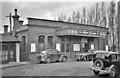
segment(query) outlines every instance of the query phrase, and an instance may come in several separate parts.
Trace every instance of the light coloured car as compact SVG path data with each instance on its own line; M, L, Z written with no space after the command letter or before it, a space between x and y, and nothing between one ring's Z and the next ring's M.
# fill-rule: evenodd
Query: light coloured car
M67 60L67 56L62 54L62 52L57 51L59 50L52 49L48 49L43 51L38 55L37 62L38 63L43 63L41 62L49 63L59 61L59 62L63 62Z

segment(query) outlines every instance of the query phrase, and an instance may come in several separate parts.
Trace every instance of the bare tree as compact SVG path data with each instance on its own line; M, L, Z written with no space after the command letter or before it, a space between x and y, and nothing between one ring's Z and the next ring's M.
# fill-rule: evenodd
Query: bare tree
M115 9L115 2L111 1L113 2L110 2L110 5L108 10L109 12L109 16L108 14L109 18L109 26L110 36L109 40L110 39L112 43L111 42L112 51L115 51L114 38L114 30L115 32L114 27L114 21Z

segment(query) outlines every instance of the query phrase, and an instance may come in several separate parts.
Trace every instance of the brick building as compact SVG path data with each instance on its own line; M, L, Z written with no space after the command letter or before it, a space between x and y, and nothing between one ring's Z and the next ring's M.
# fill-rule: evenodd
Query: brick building
M33 18L27 18L28 20L28 24L24 25L23 24L22 25L23 21L19 21L19 15L17 15L17 10L15 10L15 15L13 16L14 24L14 30L15 34L14 34L18 39L22 41L21 44L21 51L20 55L21 57L21 61L32 60L36 60L36 58L37 54L43 50L48 49L56 49L64 53L71 58L74 58L75 54L79 52L86 52L90 49L108 50L108 28L106 28L98 26L89 25L73 23L59 21L43 19Z
M5 64L11 62L19 62L20 60L20 54L19 56L20 52L19 40L13 36L8 32L8 25L4 25L4 33L0 34L0 60L1 58L0 63Z

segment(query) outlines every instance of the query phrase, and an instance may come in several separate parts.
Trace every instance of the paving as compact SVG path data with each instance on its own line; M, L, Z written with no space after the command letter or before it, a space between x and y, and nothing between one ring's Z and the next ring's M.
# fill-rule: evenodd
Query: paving
M7 64L4 64L0 65L0 69L8 68L11 67L23 65L27 64L31 64L28 62L11 62Z

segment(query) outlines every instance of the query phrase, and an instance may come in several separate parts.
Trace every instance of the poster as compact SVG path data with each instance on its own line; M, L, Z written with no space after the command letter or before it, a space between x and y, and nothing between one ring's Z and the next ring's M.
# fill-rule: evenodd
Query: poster
M60 51L60 44L56 44L56 50Z
M80 44L74 44L73 46L73 50L76 51L80 51Z
M36 44L35 43L31 43L31 52L36 52Z

